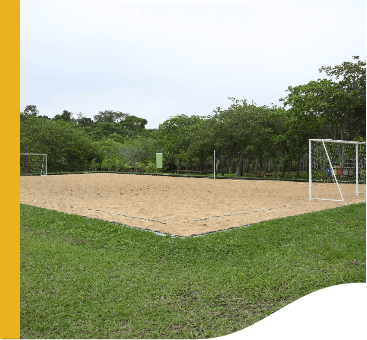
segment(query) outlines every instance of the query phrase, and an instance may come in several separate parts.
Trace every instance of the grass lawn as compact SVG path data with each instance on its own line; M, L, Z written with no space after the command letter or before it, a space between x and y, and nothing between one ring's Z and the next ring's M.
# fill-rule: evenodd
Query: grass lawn
M25 205L20 207L21 265L21 338L183 338L214 338L244 329L303 296L323 288L345 283L366 282L366 204L357 204L345 207L265 222L246 227L197 237L183 238L161 237L149 232L128 228L121 225Z

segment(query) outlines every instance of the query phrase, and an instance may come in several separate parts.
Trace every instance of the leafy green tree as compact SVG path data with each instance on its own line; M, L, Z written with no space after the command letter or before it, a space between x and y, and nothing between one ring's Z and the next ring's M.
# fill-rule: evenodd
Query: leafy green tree
M338 111L342 117L339 116L340 123L345 129L350 139L357 137L358 135L365 136L366 132L366 67L366 62L359 61L356 63L348 62L344 62L340 65L333 68L329 67L320 67L319 72L325 71L328 76L335 76L338 80L342 75L343 79L338 83L341 87L339 93L331 100L331 104L334 104L334 110L338 110ZM353 59L358 60L359 56L353 56ZM342 134L345 130L341 129Z
M98 142L97 143L97 144L104 157L102 163L101 167L109 170L109 171L118 169L120 164L119 161L120 150L121 144L110 138L105 138Z
M115 133L109 135L108 138L111 139L120 144L123 144L125 142L125 138L124 138L119 134L115 132Z
M20 147L21 153L46 153L48 156L48 169L50 172L57 171L69 171L84 170L88 169L94 158L98 163L102 161L103 157L96 144L92 139L81 130L76 128L73 124L61 120L55 121L49 121L45 119L39 119L33 117L20 125Z
M151 163L155 163L156 152L158 152L158 141L154 139L150 138L139 137L136 139L127 140L124 144L119 147L119 155L125 159L129 160L131 165L136 169L142 164L147 167Z
M190 164L194 159L198 159L199 170L201 171L206 168L206 164L208 157L213 155L215 144L215 140L213 132L213 127L216 122L214 118L210 117L199 120L196 124L191 127L190 131L190 135L189 146L186 154L184 160Z
M110 110L100 111L99 114L94 116L95 122L93 124L84 117L82 115L79 120L86 127L85 131L90 135L97 140L100 140L107 137L117 139L116 135L120 136L119 140L127 138L137 138L145 129L145 125L147 124L147 120L121 112L117 112Z
M202 153L207 147L210 154L215 150L216 154L216 158L221 166L222 174L224 176L224 166L227 159L236 152L232 148L236 142L234 140L234 132L232 122L234 111L230 109L226 110L222 110L219 106L216 110L212 110L216 113L212 116L208 116L208 120L200 126L201 132L195 134L192 140L195 147L201 149ZM210 145L208 148L208 142Z
M365 136L365 121L366 101L365 82L366 74L363 62L353 63L345 62L337 67L320 67L319 72L325 71L330 76L334 75L338 78L343 75L343 80L337 83L327 79L312 81L307 84L294 87L288 87L289 95L279 100L284 102L284 107L289 104L291 108L287 111L277 113L278 117L287 118L282 122L283 132L275 135L273 139L278 147L284 154L283 176L285 169L285 165L292 159L296 159L298 165L300 158L308 151L308 138L354 139L359 136Z
M54 121L61 120L67 122L71 122L75 123L76 121L73 116L73 113L70 112L66 110L64 110L61 115L56 115L53 119Z
M43 115L42 116L40 115L36 118L41 118L49 120L51 120L51 118L47 117L49 116Z
M272 111L270 114L274 128L272 137L271 137L277 152L276 152L280 163L283 163L283 169L282 176L284 176L287 166L292 159L297 159L297 163L308 147L308 138L314 138L315 129L313 130L309 120L300 118L293 114L292 109L287 111L282 108Z
M125 120L129 115L128 113L123 113L119 111L107 110L103 111L99 111L99 113L98 114L93 116L95 122L98 123L104 122L111 123L118 123L121 121Z
M81 113L77 114L77 118L76 120L77 124L85 127L86 126L90 126L95 125L93 120L91 118L85 117L85 115L84 114L80 112Z
M100 140L109 137L110 135L119 134L120 130L119 125L115 123L107 122L100 122L96 124L96 126L92 128L93 134L98 140Z
M33 105L27 105L24 110L23 112L27 115L38 116L39 112L39 109L38 111L37 106Z
M214 145L216 152L216 156L220 159L222 175L224 175L224 166L226 161L237 159L237 163L236 176L240 174L242 163L245 157L259 158L261 169L263 166L263 157L270 156L273 144L271 139L272 131L271 121L269 115L270 109L266 107L256 107L256 103L248 105L246 100L240 100L230 97L233 102L231 106L226 110L219 108L215 111L214 118L216 122L213 127L213 137L215 141Z
M24 112L20 112L20 121L22 122L26 122L27 118L30 117L36 117L39 115L39 111L35 105L27 105L23 111Z
M168 161L170 171L173 171L175 160L178 159L178 168L180 169L183 161L188 160L188 156L187 152L192 138L193 138L194 132L193 127L201 121L200 117L194 115L190 117L183 115L178 115L167 120L162 124L159 125L158 138L159 142L163 145L163 152L165 156L165 160Z
M145 129L145 125L149 122L146 119L140 118L132 115L127 117L119 123L120 127L121 135L125 136L127 138L136 138Z
M330 75L333 74L339 76L344 72L345 79L338 83L325 79L318 79L318 81L312 81L307 84L294 87L289 86L287 91L291 93L285 98L279 99L284 102L284 106L291 105L294 114L308 119L311 124L333 125L335 132L340 132L340 139L344 138L344 132L346 132L350 140L360 134L365 135L365 130L366 120L365 113L366 109L365 80L365 63L360 62L356 64L345 63L341 66L336 66L331 72L329 68L322 68L318 71L326 70ZM336 138L335 134L329 138ZM317 126L312 125L313 129ZM320 119L312 119L316 117Z

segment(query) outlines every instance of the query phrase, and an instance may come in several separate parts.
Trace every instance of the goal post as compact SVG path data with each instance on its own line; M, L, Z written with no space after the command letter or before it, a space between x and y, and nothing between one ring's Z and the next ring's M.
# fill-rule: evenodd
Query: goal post
M365 194L359 191L359 182L366 182L366 142L349 141L326 139L309 139L309 200L321 200L344 201L343 193L338 183L347 183L356 185L356 195ZM326 195L333 191L340 199L320 197L320 198L313 197L313 189L314 185L322 183L334 183L334 187L330 186L329 187L323 186L324 190L322 195Z
M47 154L27 153L20 153L20 175L36 175L47 176Z

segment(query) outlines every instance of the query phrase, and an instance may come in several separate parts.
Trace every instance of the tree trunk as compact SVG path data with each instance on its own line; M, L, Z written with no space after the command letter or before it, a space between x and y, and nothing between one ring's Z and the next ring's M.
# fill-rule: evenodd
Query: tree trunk
M208 155L207 154L203 154L199 157L200 165L200 171L204 171L206 162L208 157Z
M248 157L246 157L245 162L244 161L242 169L243 173L247 173L248 172L249 164Z
M300 158L298 154L297 153L297 158L296 173L296 177L299 177L300 160Z
M260 155L259 159L260 157L259 161L260 165L260 169L258 170L262 171L263 169L263 164L262 151L260 146L260 151L259 149L260 152L260 154L259 157Z
M275 159L273 168L274 170L274 172L278 172L278 166L277 159Z
M288 162L288 173L289 175L292 170L292 161L291 158Z
M287 159L284 159L283 164L283 168L282 172L281 177L284 177L286 171L287 163Z
M216 162L215 169L216 169L215 173L217 174L218 172L220 161L219 157Z
M238 177L240 175L241 167L243 160L244 156L242 152L240 155L240 159L237 165L237 169L236 172L235 177ZM241 174L242 176L242 173Z
M224 176L225 170L225 162L223 158L221 161L221 175Z
M173 160L172 162L171 160L169 163L169 172L173 172L174 164ZM134 164L134 168L136 169L136 164Z

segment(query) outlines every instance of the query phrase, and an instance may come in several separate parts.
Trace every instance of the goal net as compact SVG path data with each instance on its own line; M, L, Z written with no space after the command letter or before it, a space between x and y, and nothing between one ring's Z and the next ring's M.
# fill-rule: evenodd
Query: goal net
M20 153L20 175L37 175L46 176L47 174L47 154L25 153Z
M314 199L323 200L344 201L343 191L353 189L356 195L365 194L365 192L361 192L360 184L366 184L366 142L347 141L326 139L309 139L309 197L310 201Z

